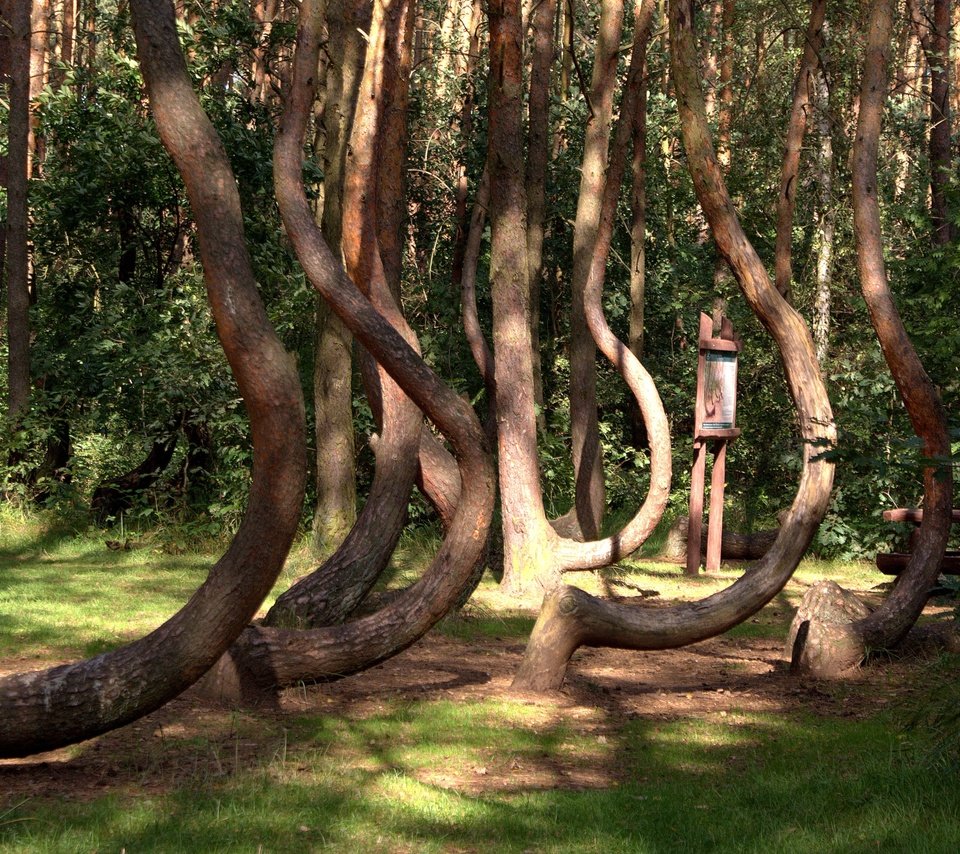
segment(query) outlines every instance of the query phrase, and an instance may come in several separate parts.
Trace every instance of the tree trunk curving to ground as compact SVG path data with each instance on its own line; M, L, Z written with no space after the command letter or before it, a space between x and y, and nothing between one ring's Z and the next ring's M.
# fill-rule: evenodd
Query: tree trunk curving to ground
M483 553L493 510L494 477L484 433L471 407L441 381L394 328L355 287L328 248L312 218L302 181L302 148L308 113L313 100L314 75L320 46L320 12L317 0L302 0L293 78L274 151L275 188L285 228L308 278L348 326L356 338L429 417L451 443L460 468L461 493L456 512L440 550L421 579L374 614L341 625L305 630L250 627L219 663L208 682L207 690L227 696L245 695L248 690L271 689L301 682L335 678L373 665L413 644L451 608ZM373 277L383 276L375 240L374 205L366 204L361 213L367 259ZM394 0L375 4L368 54L379 55L390 35L384 27ZM380 93L374 76L371 91Z
M407 2L393 2L386 11L387 20L378 25L387 35L380 55L369 50L357 89L356 108L344 166L341 245L346 271L357 287L408 341L416 347L416 337L403 318L392 285L399 285L399 259L394 251L393 276L372 259L388 237L397 245L400 223L380 211L393 212L398 206L394 200L402 195L402 184L396 174L402 169L404 148L396 129L384 126L389 116L404 116L412 37L412 19ZM265 620L266 625L296 627L325 626L343 621L368 593L388 563L403 530L409 498L416 476L422 424L421 411L365 352L360 353L365 389L381 433L375 447L376 471L365 505L340 547L319 568L285 592L272 607ZM391 156L378 156L389 149Z
M132 0L139 57L160 135L183 177L194 213L209 298L219 335L250 417L254 451L253 474L248 507L234 540L189 602L173 617L145 638L87 661L0 679L0 756L21 756L70 744L123 725L163 705L200 678L245 627L278 576L298 526L305 485L304 409L295 361L283 350L271 327L258 294L244 240L237 185L216 132L199 105L179 45L172 4Z
M557 587L547 595L513 686L520 691L545 691L561 687L571 655L582 645L643 649L665 649L684 645L716 635L752 615L780 591L795 570L827 508L833 480L833 464L819 454L836 442L832 413L809 332L803 320L775 288L735 215L711 141L700 83L693 29L693 6L691 0L674 0L670 12L671 67L678 98L682 131L694 187L721 254L730 266L747 301L778 345L791 395L797 408L805 458L797 494L772 547L744 576L727 589L698 602L661 609L634 608L603 601L571 586Z
M790 647L793 670L808 675L828 678L840 676L859 665L870 651L889 649L902 640L921 614L946 548L951 523L952 483L949 437L946 416L936 387L927 375L908 336L892 298L885 268L877 185L877 165L881 125L886 94L893 6L890 0L876 0L871 7L860 95L860 108L853 150L853 187L854 227L861 287L881 348L922 448L923 459L932 462L923 468L924 514L907 567L882 605L866 617L845 623L834 621L804 597L804 609L791 633L798 637Z
M490 119L488 159L491 184L491 279L492 283L501 497L504 522L504 589L513 595L534 592L557 585L563 571L604 566L634 551L647 537L662 513L670 483L670 448L665 415L652 379L629 349L611 334L602 315L600 296L610 237L598 235L590 260L590 281L585 285L584 306L588 327L597 345L623 377L647 416L662 425L664 438L651 453L651 485L648 496L633 518L613 536L586 542L560 536L546 519L539 479L528 278L526 208L522 165L514 153L521 150L522 54L519 4L511 0L498 0L490 5L491 30ZM646 0L635 7L635 48L640 66L632 67L621 116L632 115L636 86L654 10L653 0ZM622 176L625 147L610 157L606 183L615 193L620 181L609 178L617 158Z

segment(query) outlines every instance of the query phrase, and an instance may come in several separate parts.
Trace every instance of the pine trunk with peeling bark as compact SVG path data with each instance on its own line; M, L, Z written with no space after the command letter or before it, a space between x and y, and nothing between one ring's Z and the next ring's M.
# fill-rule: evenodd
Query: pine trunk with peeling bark
M259 298L245 244L237 185L220 141L196 98L178 41L173 4L131 0L138 51L152 109L163 142L183 176L194 214L209 299L219 335L250 418L254 452L253 477L247 510L233 542L193 597L177 614L145 638L84 662L0 678L0 756L21 756L70 744L116 728L158 708L191 685L211 666L247 624L278 576L298 525L304 490L305 470L304 414L298 374L293 359L285 352L273 332Z
M894 12L892 0L874 0L870 11L860 95L860 105L853 151L853 188L854 228L861 287L880 345L921 446L923 459L933 461L923 467L924 513L909 561L897 584L879 608L863 618L837 624L811 600L808 611L791 632L799 637L792 647L792 668L804 674L829 678L842 675L859 665L870 652L892 648L904 638L924 608L930 588L937 576L951 526L952 488L951 451L946 416L936 387L926 373L901 320L890 290L884 263L877 176L879 141L888 81L888 63ZM831 624L830 630L822 630L823 624ZM835 597L823 597L828 604Z
M670 15L671 68L678 99L683 136L694 187L721 254L732 269L746 300L778 344L790 392L797 407L805 462L796 497L771 550L732 586L702 601L661 609L634 608L600 600L570 586L557 587L547 595L514 685L517 690L541 692L560 688L570 656L582 645L607 646L633 649L662 649L685 645L717 634L751 616L780 591L797 566L827 509L833 480L833 465L814 450L834 445L835 437L831 408L814 354L812 338L802 319L778 293L741 228L728 195L709 132L693 34L693 5L691 0L673 0Z

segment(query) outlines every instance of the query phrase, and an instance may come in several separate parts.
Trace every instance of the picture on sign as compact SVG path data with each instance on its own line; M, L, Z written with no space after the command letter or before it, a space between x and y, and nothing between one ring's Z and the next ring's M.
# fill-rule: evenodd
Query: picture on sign
M705 354L703 398L704 404L702 428L706 430L719 430L734 428L737 378L737 353L727 351L708 351Z

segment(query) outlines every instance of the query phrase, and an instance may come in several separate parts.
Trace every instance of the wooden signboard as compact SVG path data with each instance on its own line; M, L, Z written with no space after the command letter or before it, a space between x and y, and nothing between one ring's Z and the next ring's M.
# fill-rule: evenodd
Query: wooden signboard
M686 571L689 576L699 572L707 441L714 441L714 464L712 472L706 567L709 572L719 568L722 531L726 444L741 434L736 425L736 400L738 355L742 345L734 336L732 325L728 318L720 316L719 337L714 337L714 321L707 315L701 312L699 328L699 345L694 433L694 461L691 478Z

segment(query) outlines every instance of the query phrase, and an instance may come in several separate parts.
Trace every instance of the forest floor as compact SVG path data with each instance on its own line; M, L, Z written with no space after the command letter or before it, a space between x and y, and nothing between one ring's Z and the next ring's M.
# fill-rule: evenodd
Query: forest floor
M449 618L420 643L376 668L335 682L289 690L268 706L241 710L226 708L192 690L141 721L81 745L21 760L0 761L0 806L37 797L84 801L108 794L162 793L203 780L220 778L285 757L297 736L299 720L321 718L360 732L367 723L432 703L446 703L459 710L490 699L520 704L524 728L574 734L555 750L528 750L497 743L481 744L446 761L426 762L402 770L425 784L470 795L554 789L580 790L616 786L631 769L634 758L620 755L618 734L633 722L701 721L734 731L739 726L754 727L758 715L799 714L850 720L866 719L917 691L919 661L888 659L865 667L849 680L833 683L799 680L788 672L783 643L795 606L811 579L802 574L752 620L725 635L681 649L644 653L606 649L582 649L575 654L563 690L546 697L516 697L510 689L535 612L530 609L507 609L490 582L461 615ZM377 740L335 738L325 747L340 763L391 766L390 750L378 750ZM677 567L653 563L612 580L624 590L676 584ZM51 663L27 650L0 663L0 674ZM736 576L736 567L693 583L707 592ZM926 616L936 619L950 615L950 604L930 604ZM638 607L661 607L669 603L658 595L636 600ZM611 587L610 579L587 575L573 583L583 583ZM866 586L858 591L868 599L880 595ZM404 738L422 738L415 727Z

